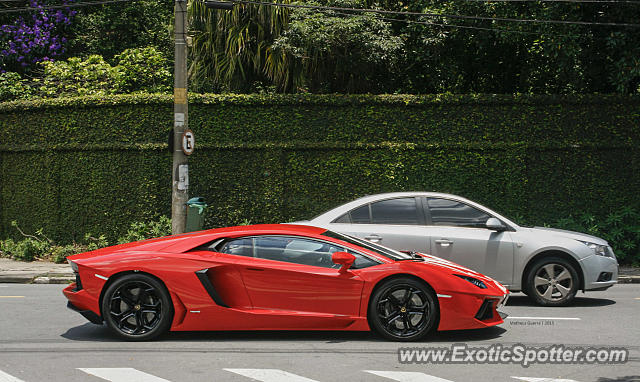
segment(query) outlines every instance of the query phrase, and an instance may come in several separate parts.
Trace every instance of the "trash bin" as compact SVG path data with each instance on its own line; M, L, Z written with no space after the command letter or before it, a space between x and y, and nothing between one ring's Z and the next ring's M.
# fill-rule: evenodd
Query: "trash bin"
M187 208L187 216L186 223L185 232L199 231L203 229L205 216L204 211L207 205L204 201L204 197L195 197L190 199L186 202Z

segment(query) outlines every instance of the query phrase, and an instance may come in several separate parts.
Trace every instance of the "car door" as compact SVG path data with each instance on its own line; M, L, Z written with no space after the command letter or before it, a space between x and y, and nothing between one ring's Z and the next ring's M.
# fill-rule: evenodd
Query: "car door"
M240 272L254 309L266 309L311 314L327 314L351 316L358 316L360 303L364 282L354 271L342 273L338 272L339 266L332 262L331 257L334 252L344 251L344 248L323 241L294 236L269 235L252 237L252 257L244 256L237 259L236 264ZM222 246L221 253L233 253L234 241L231 241Z
M427 197L427 216L430 224L429 228L433 255L443 258L489 276L506 285L511 285L513 281L513 267L514 245L510 231L500 232L486 228L486 220L492 216L484 211L458 200L436 197Z
M414 251L426 253L430 252L430 242L427 230L425 216L423 212L422 203L419 197L402 197L387 199L365 204L349 211L329 224L329 229L361 238L401 251Z

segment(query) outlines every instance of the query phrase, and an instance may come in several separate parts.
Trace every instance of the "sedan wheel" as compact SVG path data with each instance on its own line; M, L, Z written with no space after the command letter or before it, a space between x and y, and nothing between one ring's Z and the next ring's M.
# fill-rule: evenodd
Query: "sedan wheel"
M439 313L433 292L422 283L413 279L404 278L400 279L393 279L385 283L378 288L372 297L369 308L369 322L375 330L386 338L399 341L408 341L417 340L423 337L435 326Z
M173 315L173 308L167 292L164 286L152 277L142 274L131 274L118 279L110 285L104 295L102 305L102 311L105 321L110 329L120 336L130 340L149 340L167 331Z
M533 266L528 274L527 281L527 294L541 305L550 306L556 306L565 305L571 302L575 297L578 287L578 278L575 269L565 259L552 257L540 260Z

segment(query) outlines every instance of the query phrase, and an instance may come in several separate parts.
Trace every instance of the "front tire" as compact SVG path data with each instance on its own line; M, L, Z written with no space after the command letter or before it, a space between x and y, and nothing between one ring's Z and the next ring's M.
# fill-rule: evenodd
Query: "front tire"
M151 276L144 274L128 274L114 281L107 289L104 294L102 304L102 312L104 320L109 328L117 335L125 339L135 341L144 341L153 339L169 330L173 316L173 308L169 294L163 284Z
M570 304L575 298L578 288L579 279L575 268L565 259L558 257L545 257L535 262L527 274L526 281L526 287L527 295L531 298L538 304L544 306L564 306Z
M384 282L376 289L370 300L368 312L368 319L371 326L376 332L388 339L396 341L416 341L426 336L435 326L439 317L439 310L435 294L430 288L420 281L410 278L396 278Z

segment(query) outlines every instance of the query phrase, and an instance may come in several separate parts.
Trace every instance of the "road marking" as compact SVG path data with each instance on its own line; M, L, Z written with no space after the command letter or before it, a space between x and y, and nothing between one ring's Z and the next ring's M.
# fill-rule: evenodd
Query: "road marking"
M263 382L319 382L315 380L307 378L278 369L235 369L225 368L224 370Z
M581 318L569 317L514 317L510 316L506 318L508 319L523 320L527 319L528 320L581 320Z
M26 296L0 296L0 298L23 298Z
M365 372L373 374L381 377L390 379L401 382L452 382L452 381L445 379L429 375L419 372L410 372L388 371L382 371L364 370Z
M171 381L145 373L133 368L77 368L86 373L111 382L169 382Z
M517 379L524 381L531 382L579 382L571 379L566 379L546 378L545 378L523 377L512 376L512 378Z
M0 382L25 382L21 380L0 370Z

